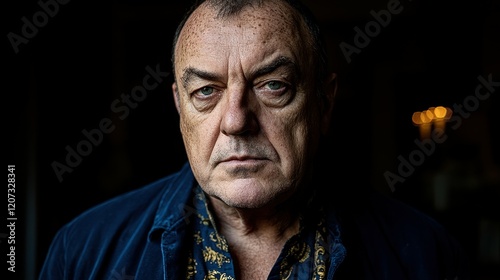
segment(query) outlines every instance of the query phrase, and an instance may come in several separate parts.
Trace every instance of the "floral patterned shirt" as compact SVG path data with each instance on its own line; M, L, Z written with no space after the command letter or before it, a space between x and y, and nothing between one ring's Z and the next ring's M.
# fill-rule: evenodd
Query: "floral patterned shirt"
M228 244L225 238L217 232L213 218L210 213L205 195L199 186L193 202L197 214L194 218L192 244L189 254L187 280L236 280L235 271L232 258L228 248ZM326 229L323 217L318 217L318 223L313 226L304 226L302 222L299 233L290 238L286 243L274 265L268 277L269 280L282 280L313 279L317 280L326 279L329 259L328 244L326 244Z

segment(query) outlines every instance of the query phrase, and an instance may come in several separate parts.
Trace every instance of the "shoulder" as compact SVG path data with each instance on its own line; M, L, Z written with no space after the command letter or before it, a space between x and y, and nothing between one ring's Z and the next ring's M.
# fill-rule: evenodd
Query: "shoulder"
M352 197L340 207L336 209L340 218L342 223L349 227L356 226L357 228L369 231L379 231L387 235L394 235L395 241L400 239L407 240L410 238L417 238L422 240L449 236L447 230L436 220L427 214L416 208L385 194L375 191L370 191L356 197Z
M169 207L174 203L178 203L189 196L194 178L189 165L185 164L179 171L137 189L122 194L95 206L82 213L61 228L53 239L44 263L40 279L57 279L62 275L76 275L83 273L111 270L114 265L121 261L128 261L135 264L134 258L140 257L140 253L146 246L149 234L157 224L157 220L164 222L166 217L178 215L183 212L175 207ZM94 259L94 262L88 262L89 259Z
M347 213L343 218L344 234L347 244L347 251L349 255L349 246L356 256L363 259L382 273L402 275L409 273L417 279L436 279L435 276L439 276L443 279L453 279L459 276L463 276L458 279L468 279L468 261L461 246L443 225L427 214L392 197L376 192L372 192L363 201L363 205L351 214Z
M416 238L427 238L436 237L435 234L442 235L448 235L445 228L433 218L418 209L389 196L377 192L373 192L369 196L366 215L367 214L377 221L378 226L389 232L396 232L405 236L413 236Z
M425 258L427 253L428 255L441 254L445 254L451 257L460 250L459 246L455 239L448 231L445 227L432 217L416 208L402 202L394 198L375 192L370 197L367 212L367 217L372 219L374 223L365 223L369 227L374 227L382 233L388 240L388 242L394 245L400 253L402 258L413 258L419 254L423 254L419 257ZM359 223L362 226L363 221Z
M189 188L182 188L191 183L193 179L189 164L185 164L178 172L171 174L139 188L122 194L96 205L77 216L61 230L80 232L84 229L88 231L89 229L96 230L100 229L109 231L121 226L122 223L131 224L136 223L144 223L145 220L153 220L161 204L167 202L184 190L189 193Z

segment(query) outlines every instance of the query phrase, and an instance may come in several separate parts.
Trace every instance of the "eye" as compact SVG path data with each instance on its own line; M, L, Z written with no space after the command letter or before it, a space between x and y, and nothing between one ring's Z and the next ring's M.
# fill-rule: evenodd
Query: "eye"
M200 89L199 92L200 93L205 96L207 96L213 94L214 90L214 88L210 87L204 87Z
M199 85L201 86L189 92L189 97L191 102L196 109L200 112L204 112L209 110L213 108L217 103L220 99L222 95L222 91L220 86L215 85L211 84L204 85Z
M277 90L281 89L286 85L282 82L276 81L271 81L266 84L266 86L271 90Z
M254 88L254 91L258 97L266 106L273 107L282 107L286 105L293 98L294 94L294 85L282 80L264 80L266 81L257 82Z

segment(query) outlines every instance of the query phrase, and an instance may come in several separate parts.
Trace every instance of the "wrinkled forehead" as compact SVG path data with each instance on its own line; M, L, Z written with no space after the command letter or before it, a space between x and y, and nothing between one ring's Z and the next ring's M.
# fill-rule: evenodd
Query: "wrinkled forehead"
M220 15L218 9L211 6L205 2L195 10L186 22L180 34L175 50L177 63L188 58L184 56L191 56L201 52L220 52L220 48L228 45L237 44L242 46L257 45L273 48L281 47L294 49L295 53L303 53L305 47L310 40L305 24L299 14L285 2L279 1L265 1L260 4L248 5L236 14L228 15Z

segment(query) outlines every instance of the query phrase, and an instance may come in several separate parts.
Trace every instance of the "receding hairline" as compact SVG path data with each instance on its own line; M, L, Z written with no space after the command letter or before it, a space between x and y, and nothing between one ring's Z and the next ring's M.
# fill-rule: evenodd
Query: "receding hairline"
M294 21L295 26L301 31L305 31L309 44L314 45L315 37L305 17L298 9L291 4L291 2L295 3L297 1L275 0L270 1L260 0L240 0L236 1L226 0L208 0L204 1L197 1L195 5L191 7L190 11L185 16L179 25L175 34L172 46L172 63L175 64L175 52L181 36L186 26L193 17L200 9L205 8L209 9L215 13L214 20L224 20L241 15L246 9L251 8L257 9L262 7L267 3L279 4L285 6L288 10L283 13L292 15L291 21ZM224 5L224 3L233 3L230 5Z
M176 50L182 33L185 29L186 25L193 17L193 15L203 7L207 8L215 12L215 19L219 19L221 20L240 15L243 11L249 7L256 8L262 7L266 3L281 4L287 8L286 14L291 14L296 22L296 25L307 36L307 45L310 45L314 51L322 51L318 41L320 36L315 22L311 23L311 19L312 15L303 4L295 0L277 0L273 1L257 0L238 0L234 1L228 0L197 0L195 3L185 15L183 19L177 27L172 44L171 57L172 67L175 67ZM175 68L174 71L175 76Z
M262 0L239 0L235 1L219 0L208 0L201 3L209 5L212 8L217 11L217 18L224 18L241 13L242 10L249 6L254 6L255 3L259 7L266 1Z

